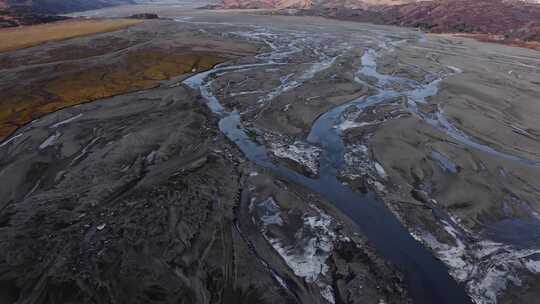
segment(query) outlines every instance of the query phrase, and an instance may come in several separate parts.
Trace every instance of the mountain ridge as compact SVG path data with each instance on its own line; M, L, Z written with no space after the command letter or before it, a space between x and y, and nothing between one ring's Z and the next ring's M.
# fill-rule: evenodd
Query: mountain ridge
M222 8L257 9L301 9L324 8L336 8L338 7L355 9L360 8L365 8L382 5L399 5L413 2L417 2L417 0L223 0L221 6Z
M426 32L439 33L457 33L471 35L483 35L482 39L486 40L520 45L524 43L535 42L540 42L540 0L433 0L429 1L405 0L394 1L390 0L379 1L375 0L259 0L255 1L245 0L223 0L221 7L225 9L232 8L236 9L249 8L276 9L283 14L313 15L345 20L418 28Z
M267 9L289 9L294 8L298 9L319 8L348 8L353 9L364 8L362 9L385 6L396 6L414 3L439 2L436 0L222 0L220 6L224 8ZM540 4L540 0L494 0L514 5ZM474 0L469 0L474 2ZM482 2L483 0L478 1Z

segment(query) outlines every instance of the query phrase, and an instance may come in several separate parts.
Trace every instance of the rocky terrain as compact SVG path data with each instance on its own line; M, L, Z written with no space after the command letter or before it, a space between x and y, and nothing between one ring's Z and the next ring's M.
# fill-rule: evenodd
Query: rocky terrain
M540 6L535 4L528 4L495 0L472 1L468 0L437 0L403 5L388 9L382 8L383 14L394 14L396 19L391 23L404 26L417 27L435 33L449 32L483 33L498 35L508 39L519 39L527 41L540 41Z
M0 28L4 28L24 26L40 24L54 22L69 19L68 17L53 15L47 15L41 14L16 12L12 11L5 9L7 10L0 10Z
M93 64L115 64L119 49L132 48L125 56L136 56L136 60L122 62L123 68L140 61L141 56L158 72L160 62L154 62L149 55L157 46L178 54L177 65L189 65L189 71L162 83L156 88L125 94L57 111L20 127L18 131L0 144L1 221L0 228L0 297L3 302L50 303L325 303L343 302L360 303L411 303L401 274L381 258L355 224L337 210L324 197L248 161L238 148L218 130L218 117L206 106L204 93L190 86L186 75L203 71L203 67L190 62L187 43L202 56L207 48L223 58L245 57L235 61L253 60L253 50L269 48L262 42L231 34L244 28L229 27L225 35L222 26L202 26L172 21L149 21L130 30L93 37L78 38L8 53L2 74L4 86L26 75L30 69L35 77L45 77L61 60L80 65L87 75ZM93 88L74 86L71 76L60 81L59 95ZM97 47L70 53L64 49L77 49L83 46ZM114 49L98 48L98 41ZM128 45L119 44L121 39L129 41ZM125 76L116 80L132 81ZM166 60L165 53L156 57Z
M193 67L184 52L217 56L221 63L167 77L151 77L152 84L93 99L87 103L66 107L23 124L0 144L0 294L5 302L46 303L375 303L468 303L487 304L534 303L540 292L540 245L537 231L540 224L540 111L538 107L540 56L532 50L483 43L460 37L429 35L409 29L303 16L271 16L229 11L213 11L159 5L102 9L84 14L102 17L121 17L151 11L171 20L148 20L124 31L77 38L6 53L1 78L5 87L17 88L31 74L48 82L42 102L65 95L79 101L86 86L91 93L112 78L114 85L141 81L136 77L165 68L160 63L174 54L181 54L171 65ZM51 76L66 62L87 71L105 65L104 82L69 75L51 86ZM43 86L34 85L17 94L42 90ZM146 53L163 46L155 60ZM134 64L129 73L110 72ZM105 51L99 45L113 45Z
M342 1L273 1L225 0L219 8L244 8L277 9L284 14L311 15L322 16L346 20L413 27L429 32L438 33L463 33L479 35L478 38L489 41L520 45L525 45L529 42L540 42L540 5L535 1L480 0L444 0L422 1L362 1L358 0ZM536 49L537 45L533 43L528 45Z
M367 8L372 6L387 5L397 5L414 2L418 0L223 0L221 4L217 4L217 7L229 9L236 8L243 9L247 8L258 9L293 9L328 8L343 8L352 9Z

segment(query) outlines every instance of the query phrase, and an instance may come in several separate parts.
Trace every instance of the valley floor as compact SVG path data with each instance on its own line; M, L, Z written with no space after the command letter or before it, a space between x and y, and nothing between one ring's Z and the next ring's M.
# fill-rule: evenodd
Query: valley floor
M262 16L239 12L208 11L166 6L136 6L105 9L82 14L100 17L122 17L148 10L171 20L150 20L120 32L57 42L0 55L0 86L11 89L5 97L16 108L38 96L40 106L58 98L73 100L59 108L83 101L95 101L59 110L29 122L35 115L17 124L18 130L0 143L0 253L0 296L30 303L84 302L277 303L533 303L540 292L540 212L540 77L540 53L456 37L431 36L407 29L308 17ZM12 109L4 117L20 117ZM100 42L113 46L103 52ZM65 77L55 72L66 68ZM91 42L95 49L81 48ZM25 92L15 89L25 83Z

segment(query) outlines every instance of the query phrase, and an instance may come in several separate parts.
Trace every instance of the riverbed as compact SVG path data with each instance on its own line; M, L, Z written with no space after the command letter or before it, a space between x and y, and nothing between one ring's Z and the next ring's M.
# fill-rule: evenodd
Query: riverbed
M412 30L307 17L261 16L237 12L214 12L178 8L168 9L159 6L160 15L171 18L167 22L224 40L240 41L259 46L258 54L224 62L207 71L163 82L160 88L147 93L154 99L161 99L164 106L175 105L181 98L206 105L219 130L210 123L205 132L216 132L214 145L208 142L203 145L243 169L236 172L241 200L233 229L246 243L276 288L290 294L297 301L334 301L341 297L334 257L353 234L335 228L348 221L364 241L355 241L358 247L370 248L404 279L403 285L413 303L526 303L538 290L538 253L540 247L534 232L527 235L528 228L538 227L539 190L537 107L533 102L540 91L534 77L538 74L539 55L531 51L480 43L465 39L428 36ZM33 126L24 127L1 145L0 149L21 149L35 143L42 154L72 142L70 125L96 126L98 113L115 113L124 107L139 117L147 107L142 100L129 106L120 96L111 101L119 104L115 110L107 110L107 100L75 109L57 129L49 126L47 117ZM136 146L144 155L145 167L157 161L165 167L178 148L163 132L166 124L159 125L159 137L151 137L157 128L150 120L138 125L137 137L125 133L137 122L124 117L121 123L107 120L121 136L121 146ZM107 136L90 138L81 155L95 153L108 147L94 145ZM96 11L99 16L120 16L131 12L130 7ZM51 170L63 177L75 168L63 168L61 155ZM30 188L26 200L44 191L42 180L37 180ZM170 124L178 125L172 112L165 115ZM219 132L236 148L221 142ZM125 165L120 169L130 173L134 165ZM180 126L174 138L188 131ZM150 176L166 174L150 169ZM215 196L227 206L228 198ZM127 152L116 151L115 157Z

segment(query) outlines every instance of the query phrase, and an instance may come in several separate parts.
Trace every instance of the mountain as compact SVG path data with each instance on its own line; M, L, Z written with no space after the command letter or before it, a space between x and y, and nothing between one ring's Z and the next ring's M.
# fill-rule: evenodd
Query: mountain
M311 0L223 0L223 3L218 6L228 9L234 9L238 8L243 9L271 9L275 8L279 9L292 8L309 8Z
M537 33L537 28L540 24L540 5L514 1L492 0L435 0L412 3L391 7L378 8L377 11L387 16L393 16L393 24L421 28L428 31L438 33L451 32L482 33L510 37L521 38L525 40L534 40Z
M427 3L455 2L461 4L464 2L481 2L479 3L501 2L510 5L540 4L540 0L486 0L480 0L456 1L450 0L446 1L432 0L223 0L219 6L223 8L238 9L311 9L319 8L322 9L336 9L340 8L355 9L368 9L380 7L395 6L409 4L422 6ZM466 3L465 7L469 6Z
M381 5L398 5L412 2L416 2L416 0L223 0L220 8L239 9L289 9L293 8L298 9L331 8L346 8L355 9L364 8Z
M485 35L487 40L512 43L531 42L531 41L540 42L540 0L437 0L427 1L405 0L263 0L223 0L221 8L252 8L281 9L285 13L292 13L289 9L298 9L292 12L299 15L315 15L339 19L419 28L427 32L442 33L460 33Z
M45 14L55 14L94 9L110 6L135 3L133 0L0 0L0 8L6 9L12 11Z

